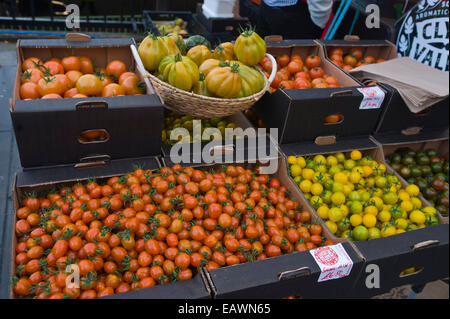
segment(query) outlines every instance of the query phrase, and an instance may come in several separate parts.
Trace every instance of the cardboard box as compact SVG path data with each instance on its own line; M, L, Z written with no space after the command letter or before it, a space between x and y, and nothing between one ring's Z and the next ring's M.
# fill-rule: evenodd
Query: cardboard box
M321 270L309 251L297 252L263 260L219 268L205 273L209 279L214 298L220 299L227 298L251 299L262 298L280 298L292 295L299 295L305 298L341 298L345 297L349 289L355 284L361 270L363 259L353 248L353 244L346 239L339 239L331 234L317 214L312 210L308 209L306 199L300 195L300 191L289 177L285 161L282 157L278 157L278 171L272 175L278 178L280 182L300 204L305 209L311 212L313 221L319 224L324 228L323 236L337 243L341 243L354 264L349 275L340 279L318 282ZM245 162L243 167L251 165Z
M267 51L275 57L282 54L300 54L303 60L310 54L317 54L322 60L322 67L326 73L336 77L343 88L304 89L278 90L272 94L267 93L253 107L257 115L266 127L278 128L278 141L282 144L293 143L305 141L312 141L319 136L326 136L333 135L337 138L355 136L369 135L375 127L379 116L386 102L384 101L379 108L361 109L361 104L363 100L363 95L357 88L364 87L331 62L326 60L324 51L321 45L311 40L285 40L277 43L268 43ZM343 120L334 124L325 124L324 119L331 114L339 114L343 115Z
M207 33L205 29L202 24L197 21L191 11L151 11L143 10L143 19L145 22L147 31L149 31L157 35L161 35L161 33L158 29L157 25L166 24L172 24L176 18L182 18L187 24L187 34L182 35L185 39L193 35L204 35Z
M449 152L449 134L448 129L441 131L424 131L411 135L402 135L404 134L384 136L376 140L383 149L383 153L387 156L393 153L400 148L410 148L417 152L431 148L436 149L441 156L448 156ZM386 164L398 177L404 184L409 184L397 171L393 170L390 165ZM449 223L449 215L443 215L438 212L443 222ZM426 203L427 206L433 206L432 204L421 195L422 201Z
M386 92L386 104L382 111L378 122L374 130L374 135L383 134L397 134L403 131L416 130L427 130L434 129L441 130L448 126L449 108L448 109L449 102L448 98L434 105L428 109L418 114L412 113L404 102L397 89L385 83L380 82L376 84ZM344 40L332 40L328 41L322 40L318 41L324 48L328 59L330 58L328 54L332 48L339 47L344 49L344 54L350 51L351 48L358 47L363 49L363 56L369 55L373 56L376 60L380 58L389 60L397 58L397 53L396 46L388 40L363 40L359 41L357 37L349 37L348 41ZM367 78L367 82L372 81Z
M189 151L189 163L180 163L183 165L199 164L201 163L194 160L197 154L205 153L212 155L217 154L223 156L220 160L221 162L225 161L225 154L233 154L233 160L238 162L239 158L236 154L241 151L243 151L245 155L243 156L251 156L252 153L258 154L258 148L261 147L266 150L266 154L270 154L270 145L272 145L272 153L278 153L275 146L266 135L265 130L260 132L255 128L252 125L242 112L240 112L233 115L223 118L226 122L236 124L236 127L243 130L242 135L229 139L224 138L223 140L207 142L202 142L200 148L194 147L192 143L188 143ZM168 163L172 162L170 158L173 145L162 143L162 149L163 157Z
M448 223L438 214L439 225L419 229L387 237L358 242L351 242L357 251L365 260L363 270L357 284L349 294L348 298L366 298L382 293L400 285L409 284L423 283L442 278L448 277ZM341 152L345 154L356 149L360 150L364 156L368 155L380 163L385 163L383 149L379 143L370 137L354 139L345 139L326 145L320 145L314 142L281 145L281 149L286 156L294 155L301 156ZM376 262L383 277L383 290L367 288L365 282L367 276L366 267ZM398 279L401 271L410 267L426 266L426 269L421 270L422 275L412 276L406 276ZM307 209L315 211L305 198ZM388 174L393 172L389 165L386 165ZM403 188L408 185L404 180L400 180ZM427 203L422 199L422 205L426 207ZM416 249L411 248L417 243ZM437 264L438 260L444 264Z
M96 177L97 181L101 181L113 176L119 176L131 171L134 165L139 165L146 169L157 170L160 166L159 159L155 157L140 158L110 161L106 165L83 168L76 168L73 166L64 166L42 169L28 170L24 172L16 174L13 187L13 195L14 213L20 206L20 198L25 192L40 191L45 191L61 185L72 185L79 182L83 182L92 177ZM201 269L199 269L197 274L189 280L164 285L160 285L123 294L117 294L105 297L103 299L208 299L212 297ZM14 230L16 219L15 217L13 223L8 228L13 239L11 247L6 249L5 256L10 256L11 260L10 273L8 283L16 268L15 261L15 252L16 238ZM10 294L10 298L14 298L11 284L9 288Z
M434 105L428 109L418 114L412 113L409 109L396 89L385 83L380 82L376 84L386 92L386 102L374 131L374 136L385 135L399 134L403 131L434 130L441 130L448 126L448 98ZM330 57L328 54L331 49L338 47L343 48L345 54L349 52L351 48L357 47L363 49L363 56L369 55L373 56L376 60L380 58L389 60L397 58L397 51L395 45L389 41L377 40L363 40L359 41L349 36L348 41L344 40L334 40L328 41L320 40L319 43L323 46L328 60ZM367 78L367 82L372 81Z
M396 135L404 132L409 133L424 130L441 130L448 128L449 122L449 97L433 105L420 113L412 113L396 89L384 83L379 83L380 87L384 88L390 92L390 100L386 108L384 108L379 121L373 135L378 139L380 135Z
M397 53L396 46L389 41L385 40L361 40L357 37L350 37L345 38L348 40L317 40L323 46L327 59L335 65L337 66L330 58L329 52L334 48L342 48L344 52L344 56L348 54L352 48L358 48L362 49L363 57L368 56L372 56L376 60L380 59L389 60L397 58Z
M419 285L449 277L449 224L442 224L435 226L429 227L400 234L393 236L361 242L355 242L357 249L365 258L364 268L358 281L350 293L350 298L369 298L373 296L388 292L392 288L405 285ZM415 267L416 271L410 274L400 276L401 272L411 267ZM376 287L373 286L377 283Z
M160 154L163 106L159 98L154 92L149 81L143 77L132 54L130 46L135 44L134 40L129 38L113 39L92 39L84 37L74 39L71 37L67 39L17 40L17 54L18 62L13 100L10 112L15 132L21 163L23 168L78 163L91 156L103 156L113 159L147 156ZM128 69L134 71L146 85L146 95L111 97L99 97L35 100L25 101L20 99L19 93L22 61L33 56L45 60L55 57L61 58L68 55L87 56L91 58L95 67L105 67L108 62L119 58L125 63ZM99 129L105 130L110 137L100 142L84 143L79 138L82 132Z

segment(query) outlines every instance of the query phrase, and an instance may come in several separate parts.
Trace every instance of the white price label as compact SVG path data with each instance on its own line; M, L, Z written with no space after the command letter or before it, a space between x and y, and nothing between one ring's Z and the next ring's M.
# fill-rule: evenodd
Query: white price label
M345 250L341 243L336 245L326 246L315 249L310 251L313 257L321 269L321 273L317 282L321 282L329 280L338 279L348 276L352 270L353 262Z
M360 105L360 109L375 109L380 108L384 100L385 96L385 92L378 87L379 86L375 86L373 87L356 88L363 94L363 99Z

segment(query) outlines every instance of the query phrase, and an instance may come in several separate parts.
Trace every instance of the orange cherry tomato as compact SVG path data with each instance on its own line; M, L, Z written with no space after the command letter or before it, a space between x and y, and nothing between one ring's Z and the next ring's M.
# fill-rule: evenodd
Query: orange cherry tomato
M104 87L103 88L102 93L101 95L105 97L118 96L125 95L125 88L121 85L115 83L111 83Z
M42 68L43 62L38 58L34 57L30 57L23 61L22 66L22 71L24 72L29 69L36 68Z
M309 72L311 79L323 78L324 74L325 74L323 69L320 67L313 67Z
M48 75L63 74L64 74L64 70L63 66L59 62L53 61L48 61L43 65L44 71L43 69L44 74ZM46 74L47 73L49 74Z
M363 52L362 52L361 48L352 48L349 53L349 54L354 56L357 60L361 60L363 56Z
M350 65L346 64L345 64L342 69L346 72L348 72L354 68Z
M136 73L132 72L127 72L129 71L122 73L118 79L118 83L121 84L122 84L124 80L128 77L133 76L137 77Z
M68 57L64 57L61 61L61 63L65 71L65 72L72 71L72 70L79 71L81 68L81 63L79 58L75 56L70 56Z
M288 65L290 61L289 55L285 54L284 54L282 55L281 55L277 57L276 58L277 63L282 67L284 67Z
M20 88L20 95L21 99L37 99L40 97L39 88L37 84L33 82L27 82L23 84L22 84Z
M288 65L287 67L290 74L294 74L301 71L303 67L303 62L300 60L292 60Z
M80 77L76 83L76 87L79 93L84 94L88 96L97 96L101 95L103 89L103 85L98 77L92 74L85 74Z
M365 56L364 59L365 63L371 64L376 62L375 61L375 60L373 56L367 55L369 56Z
M344 59L344 64L349 65L353 67L355 67L358 62L356 58L354 57L356 56L350 55L346 55Z
M342 57L344 53L342 48L336 47L334 48L333 48L329 51L329 55L330 57L334 55L338 55Z
M319 56L313 54L313 55L308 56L305 61L306 67L310 68L308 69L319 67L321 64L321 60Z
M52 93L42 96L42 99L51 99L62 98L61 95L55 93Z
M38 82L43 75L42 71L40 69L36 68L32 68L28 69L22 74L21 79L21 83L31 82L38 83Z
M83 75L80 71L76 70L72 70L67 72L66 72L65 76L66 75L69 81L71 87L74 87L79 78Z
M88 96L84 94L78 93L74 95L73 94L72 98L87 98Z
M62 93L66 92L68 89L72 88L71 82L68 77L64 74L56 74L55 77L61 84L63 89L63 91Z
M39 95L44 96L48 94L55 93L59 95L63 95L64 89L63 84L54 76L50 76L52 77L46 76L48 77L41 78L38 83Z
M279 88L282 88L286 90L293 89L294 87L291 82L292 81L281 81L279 85Z
M338 81L336 77L332 76L327 76L325 79L325 81L329 84L331 84L338 85Z
M144 82L140 82L138 77L136 76L128 76L122 81L121 85L125 90L125 94L128 95L140 95L145 93L145 86Z
M307 80L303 78L300 77L295 80L295 88L298 89L307 89L311 88L311 83Z
M115 79L119 79L120 75L128 70L126 70L126 66L122 61L116 60L112 60L114 61L109 62L106 68L106 74L107 74L114 77Z
M295 73L295 79L302 78L308 81L310 81L311 78L308 72L302 71Z
M78 70L84 74L89 74L94 73L94 69L92 61L90 58L83 56L79 58L80 62L80 69Z

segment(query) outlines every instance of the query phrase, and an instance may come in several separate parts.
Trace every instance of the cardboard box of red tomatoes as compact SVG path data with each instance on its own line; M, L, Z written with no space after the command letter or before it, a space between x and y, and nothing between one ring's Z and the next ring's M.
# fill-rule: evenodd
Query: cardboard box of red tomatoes
M5 298L17 298L18 295L14 293L14 285L20 277L29 274L27 264L17 264L17 248L16 223L19 219L17 216L19 208L23 207L23 199L31 196L45 196L50 192L75 185L81 183L85 185L91 181L101 185L105 184L110 177L116 176L120 177L139 168L147 172L147 170L156 171L161 167L159 159L155 157L141 157L128 159L112 160L102 165L93 166L81 168L77 168L72 165L61 165L56 167L35 169L17 173L14 180L12 197L14 208L13 217L10 224L6 229L10 231L5 237L5 256L10 256L9 267L4 267L1 280L8 283L8 294ZM193 275L192 279L163 285L158 285L125 293L106 296L103 298L154 299L207 299L211 297L210 291L200 267ZM45 278L40 283L36 283L33 287L27 287L31 290L42 289L42 293L51 292ZM45 275L47 267L51 267L43 257L40 267L41 272ZM59 290L60 292L67 295L68 291ZM85 283L82 276L80 285ZM32 234L30 238L37 238Z
M322 245L324 240L330 240L337 244L319 249L292 253L259 260L255 260L245 254L255 254L244 247L240 248L248 263L230 265L214 270L211 255L202 255L206 264L201 264L193 273L191 279L158 285L118 294L105 296L105 298L172 298L180 299L221 297L250 298L264 297L271 298L298 295L305 297L315 297L344 296L355 283L360 274L363 258L357 254L348 241L334 238L312 211L306 215L309 220L304 223L315 223ZM9 298L16 298L18 292L42 290L41 297L48 293L55 297L74 293L74 290L60 290L52 284L46 284L45 278L33 287L22 286L14 288L22 276L29 277L36 265L18 264L19 260L24 260L23 247L25 240L34 241L39 232L34 229L37 225L26 215L23 205L32 205L23 200L37 195L41 206L46 206L45 201L58 205L59 199L48 195L49 191L55 197L55 190L62 192L72 191L81 196L89 195L74 189L83 185L90 196L99 184L103 195L104 187L110 187L114 190L122 184L132 188L130 178L139 178L136 172L131 176L126 174L141 167L144 174L156 174L141 177L149 178L161 176L157 170L164 162L152 157L132 159L113 160L101 166L78 169L71 165L25 171L16 175L13 188L14 215L5 247L10 247L9 255L11 256L9 277L11 281L9 288ZM273 187L281 187L274 184L278 179L281 186L286 186L285 195L299 201L298 209L305 211L305 206L297 190L289 180L284 160L280 157L270 158L277 163L275 173L264 176L266 183L274 179ZM195 166L205 174L219 174L227 168L222 164ZM16 235L27 219L35 226L28 239ZM53 269L48 254L57 251L52 249L45 252L39 266L44 273ZM98 281L99 276L106 276L100 269L95 275L82 274L81 281L83 285L89 285L89 280ZM69 215L62 214L60 219L51 217L42 221L47 229L51 220L59 224L68 218L75 218L71 211ZM95 203L88 202L87 207L77 207L78 200L69 202L73 209L83 209L89 216L88 208ZM128 283L127 290L139 283L139 278L122 279ZM256 169L255 164L243 162L234 165L240 165L242 169ZM99 296L85 286L82 292L84 297ZM102 221L105 225L110 223L100 216L99 220L94 219L86 220L90 224ZM84 232L94 228L82 229L84 223L76 223L79 230ZM107 209L118 209L113 207L112 196L109 205L101 206ZM62 235L70 238L74 235L65 230ZM198 254L198 247L190 250L189 254ZM267 165L266 158L256 165ZM112 250L112 259L106 257L105 262L115 260ZM114 283L105 278L109 288ZM126 203L127 195L121 195L122 200ZM164 256L169 256L166 245ZM323 265L327 263L332 265L328 269ZM102 226L103 231L107 232L111 231ZM206 246L199 251L207 252ZM90 259L94 261L96 257L89 255ZM260 287L271 288L265 291ZM66 228L74 227L69 223ZM127 200L136 200L136 196ZM44 210L42 216L49 213ZM149 231L149 240L153 237ZM95 251L102 255L104 251ZM115 178L116 182L112 182L111 177ZM164 281L164 276L157 279ZM217 247L219 253L223 248ZM90 182L93 188L87 187ZM68 208L61 207L64 212ZM98 215L102 213L98 207ZM99 239L97 246L103 241ZM123 209L123 215L128 213ZM128 238L122 236L122 241ZM333 289L341 286L340 290ZM151 266L160 264L155 262ZM212 268L208 269L209 262ZM18 224L19 218L22 224ZM141 211L139 217L143 216Z
M448 98L435 104L426 110L417 114L412 113L406 105L397 89L385 83L377 83L378 86L387 93L387 102L374 129L374 135L384 136L395 135L399 134L403 131L431 130L435 129L440 130L448 128ZM386 40L361 40L356 36L350 37L343 40L319 40L319 43L323 46L327 59L347 72L351 69L365 64L378 63L397 58L397 51L394 44ZM371 79L366 79L364 84L371 83Z
M367 298L387 292L392 288L407 284L416 285L448 277L448 220L438 213L436 217L439 224L394 235L363 241L355 241L351 243L354 248L364 261L359 277L347 296L349 298ZM348 155L353 150L360 150L363 156L370 156L379 163L386 164L382 145L370 136L349 138L321 137L314 141L286 144L279 146L286 156L312 156L320 154L325 155L340 152ZM315 212L314 207L304 198L307 208ZM421 197L421 202L423 207L430 205ZM386 165L388 173L393 173L392 167ZM404 180L400 180L403 188L408 185ZM302 198L304 193L300 191ZM411 271L412 267L416 268Z
M270 175L270 179L277 179L281 185L287 188L286 195L299 203L299 211L307 211L311 218L303 224L312 229L313 225L319 226L322 231L323 240L333 241L334 245L310 247L307 251L297 250L274 257L269 255L262 259L252 256L253 252L244 250L242 256L247 262L211 269L205 268L205 274L208 280L213 298L224 299L234 298L239 299L261 299L281 298L291 296L306 298L344 298L355 284L362 270L363 257L355 251L348 239L339 239L332 235L315 212L307 207L307 203L301 195L299 190L289 177L285 161L281 156L269 157L255 160L257 166L270 166L265 162L269 159L277 163L277 169L275 173ZM238 164L245 168L253 169L256 167L252 159ZM200 166L209 170L220 171L224 165L216 165ZM265 254L271 254L268 246ZM297 244L301 243L305 244L304 240L300 240Z
M278 141L282 144L314 140L317 136L332 135L338 137L346 137L367 135L372 132L387 101L386 94L375 86L366 86L362 85L334 64L326 59L326 55L322 46L313 40L283 40L271 37L266 39L268 52L278 59L280 66L288 64L279 70L272 85L273 88L279 88L271 93L267 93L253 108L259 118L265 126L278 128ZM290 80L295 77L294 81Z
M119 159L161 154L161 132L163 113L163 105L150 84L138 67L139 63L133 55L130 47L136 45L132 38L115 39L92 39L88 36L76 34L69 34L66 39L24 40L17 40L17 71L15 81L15 87L10 112L15 132L21 163L24 168L84 162L99 156L104 159ZM63 94L54 73L66 72L69 83L64 82L65 87L76 87L79 79L84 77L84 81L79 88L69 90L64 93L86 93L71 98L27 99L25 98L40 97L50 92L46 97L55 97L55 93ZM124 71L130 71L135 73L133 81L125 92L121 89L117 89L120 79L102 73L115 72L119 75ZM81 67L80 57L87 57L87 68L82 70L91 74L81 74L77 70ZM37 84L28 83L22 88L22 82L27 82L33 73L37 74ZM104 70L111 61L119 61L117 70ZM31 57L39 59L38 71L24 70L34 66ZM66 63L67 72L60 62L66 57L77 57ZM102 91L109 81L109 91ZM97 71L102 74L97 77L92 74ZM53 59L57 62L45 62ZM39 80L42 88L39 92Z

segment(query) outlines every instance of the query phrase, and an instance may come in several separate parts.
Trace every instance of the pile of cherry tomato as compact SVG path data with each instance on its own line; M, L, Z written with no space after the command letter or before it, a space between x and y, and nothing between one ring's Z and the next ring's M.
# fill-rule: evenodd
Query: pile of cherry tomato
M232 165L206 169L184 168L178 164L154 172L138 168L123 176L112 177L99 184L94 180L63 187L41 196L30 194L25 195L17 212L15 258L16 269L12 281L15 296L37 298L93 298L150 287L155 285L190 279L200 265L209 270L315 248L319 246L335 244L322 236L322 227L312 222L310 213L302 210L297 201L290 198L287 188L275 177L258 173L258 169L252 170ZM66 287L66 265L78 265L81 278L79 288Z
M284 54L276 57L277 65L277 72L274 79L271 84L271 92L272 92L279 88L288 89L330 88L341 87L338 82L338 78L325 73L324 69L321 66L322 62L320 57L316 55L310 55L304 60L297 54L292 54L291 56ZM265 57L260 63L261 67L266 71L266 77L272 72L272 64L269 58Z
M145 86L135 73L127 71L125 63L119 60L110 61L105 68L94 68L92 60L87 57L68 56L61 59L57 58L52 58L44 63L41 59L34 57L27 58L22 64L22 70L20 92L20 96L22 100L64 98L83 98L93 96L101 96L108 97L113 96L136 95L145 94Z
M377 63L385 62L385 59L380 58L376 59L372 56L368 55L364 56L362 49L358 47L354 47L349 50L346 54L343 49L339 47L333 47L328 53L330 60L334 62L338 66L346 72L348 72L354 68L357 67L370 64Z

